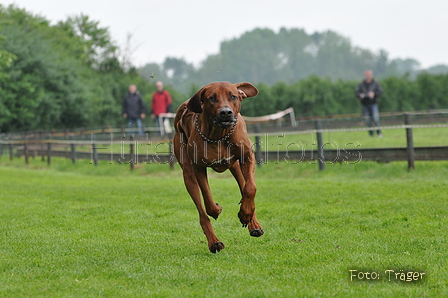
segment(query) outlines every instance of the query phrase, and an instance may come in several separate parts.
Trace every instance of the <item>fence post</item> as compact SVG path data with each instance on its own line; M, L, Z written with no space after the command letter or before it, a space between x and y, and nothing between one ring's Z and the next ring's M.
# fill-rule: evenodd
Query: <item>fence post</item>
M39 146L41 153L41 160L42 162L45 161L45 154L43 148L43 142L42 144L44 137L42 130L40 130L38 134L39 135L38 139L39 137Z
M24 151L25 163L28 164L29 164L28 148L27 139L27 135L25 131L24 136Z
M110 138L111 154L111 159L109 163L109 164L113 164L113 160L114 162L113 157L113 133L111 130L110 134Z
M133 158L134 156L134 145L132 141L130 144L130 170L133 171L134 169L134 162L135 162Z
M407 150L408 160L408 170L414 169L415 167L414 160L415 162L415 156L413 140L413 134L412 127L410 127L412 125L412 121L411 114L406 113L405 116L405 125L409 127L406 127Z
M173 146L173 142L169 142L169 146L170 154L169 152L170 159L169 166L170 164L170 169L173 170L174 168L174 161Z
M72 163L75 164L76 162L76 155L75 144L73 143L70 144L71 148L71 155ZM74 137L72 135L71 137L72 141Z
M11 160L13 160L13 146L11 142L11 136L12 135L8 134L9 148L10 161Z
M4 150L4 143L2 143L4 142L0 143L0 157L3 156ZM3 142L3 138L1 138L1 139ZM5 141L7 139L5 138L4 138Z
M51 163L51 142L48 142L47 145L47 165L49 166Z
M92 156L95 167L96 166L98 165L98 159L96 143L95 134L92 133L91 136L92 152Z
M316 125L317 145L318 146L317 150L319 170L321 171L325 169L325 161L323 144L322 135L322 131L321 133L322 128L322 124L321 119L317 119L316 121Z
M34 146L34 147L32 151L31 158L32 156L33 160L35 159L38 151L38 142L39 140L38 135L38 131L35 131L33 135L33 141L32 139Z
M255 159L258 167L259 169L262 165L261 159L262 160L261 156L262 154L260 142L260 137L258 133L260 132L260 128L259 124L255 124L254 126L254 130L257 134L255 137Z

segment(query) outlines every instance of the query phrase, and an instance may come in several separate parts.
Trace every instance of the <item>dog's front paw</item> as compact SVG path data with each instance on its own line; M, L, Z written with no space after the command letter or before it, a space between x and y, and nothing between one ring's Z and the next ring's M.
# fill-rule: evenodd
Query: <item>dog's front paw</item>
M247 226L252 220L253 214L248 214L241 210L240 210L238 214L238 216L243 227L247 227Z
M224 250L224 244L221 242L217 242L213 244L209 247L209 250L213 253L215 253L221 251L223 248Z
M251 222L255 212L255 208L254 204L251 204L246 201L244 201L242 200L239 212L238 211L238 216L240 220L240 221L243 225L243 227L247 227L247 225Z

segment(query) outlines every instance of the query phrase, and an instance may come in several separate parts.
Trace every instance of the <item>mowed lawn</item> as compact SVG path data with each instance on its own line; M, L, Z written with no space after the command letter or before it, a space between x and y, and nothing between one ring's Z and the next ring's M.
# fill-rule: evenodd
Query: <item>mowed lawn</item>
M184 187L179 167L170 171L167 165L140 164L132 174L126 165L100 163L97 168L80 159L75 166L67 160L53 158L51 168L38 159L30 159L30 165L25 166L23 159L10 162L4 155L0 161L0 297L444 297L448 296L448 242L447 196L448 192L448 162L417 162L415 171L407 172L405 162L382 164L363 161L354 165L345 164L329 165L320 173L316 166L305 162L298 164L264 164L256 172L258 189L256 201L258 217L266 232L261 238L250 237L247 228L242 228L237 217L240 195L236 184L229 173L219 174L209 173L212 192L216 201L223 206L223 212L213 224L217 234L227 247L215 255L208 251L205 238L199 225L197 212ZM357 280L360 272L376 272L380 280ZM418 272L418 281L401 281L399 273Z

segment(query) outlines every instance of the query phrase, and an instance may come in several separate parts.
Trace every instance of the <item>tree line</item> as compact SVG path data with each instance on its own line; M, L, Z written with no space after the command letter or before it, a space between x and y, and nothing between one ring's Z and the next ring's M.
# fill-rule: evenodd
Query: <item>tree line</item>
M361 107L359 99L355 97L355 89L360 80L354 81L334 80L313 75L292 84L279 82L271 86L263 83L257 84L260 93L255 98L246 100L242 106L242 114L249 116L259 116L274 113L292 106L297 116L316 116L360 113ZM380 112L396 112L448 108L448 74L433 75L425 72L417 75L416 79L411 79L408 74L399 77L391 76L378 80L385 91L378 101Z
M384 49L374 52L354 46L349 39L332 31L318 32L308 34L302 29L295 28L291 29L281 28L277 33L270 29L263 29L259 28L247 32L236 38L222 42L218 53L209 56L197 67L180 58L169 57L161 64L150 63L140 68L139 72L145 76L155 74L175 86L182 91L189 91L191 84L204 85L211 81L229 81L234 82L249 81L255 84L263 83L269 86L281 82L292 84L312 76L348 81L361 79L364 71L368 69L373 71L376 78L381 79L392 76L402 76L407 74L410 79L414 79L421 73L439 74L448 73L448 65L438 65L422 70L418 61L410 58L404 59L398 58L392 59Z
M121 115L122 100L130 84L136 84L143 95L150 96L155 89L154 83L143 79L134 68L126 69L119 48L113 41L107 28L102 28L99 23L84 15L70 17L53 25L43 17L31 13L12 5L7 7L0 5L0 132L41 129L85 127L93 127L103 125L118 125L124 121Z
M138 69L129 64L129 54L115 44L107 28L102 28L99 23L84 15L70 17L53 25L43 17L28 12L13 5L6 7L0 4L0 132L60 128L97 127L104 125L118 126L123 124L121 113L122 100L130 84L136 84L146 103L149 107L156 80L162 80L172 95L174 109L198 90L201 86L213 81L249 81L255 84L260 91L259 95L243 102L242 113L249 116L266 115L293 106L297 115L310 116L359 112L359 106L353 92L365 69L373 69L385 92L379 103L381 111L401 111L446 108L448 104L448 66L439 65L425 71L420 71L418 61L411 59L390 59L384 50L377 53L355 47L351 44L350 40L331 31L309 34L300 29L282 29L277 33L269 29L255 29L237 38L222 42L219 53L207 57L198 68L183 59L167 57L161 65L152 63Z

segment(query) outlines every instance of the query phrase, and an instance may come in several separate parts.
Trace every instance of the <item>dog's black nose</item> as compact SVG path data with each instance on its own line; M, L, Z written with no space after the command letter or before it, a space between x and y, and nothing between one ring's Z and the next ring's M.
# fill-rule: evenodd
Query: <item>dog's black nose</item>
M219 113L220 117L224 118L228 118L232 116L233 115L233 111L229 108L224 108L219 111Z

